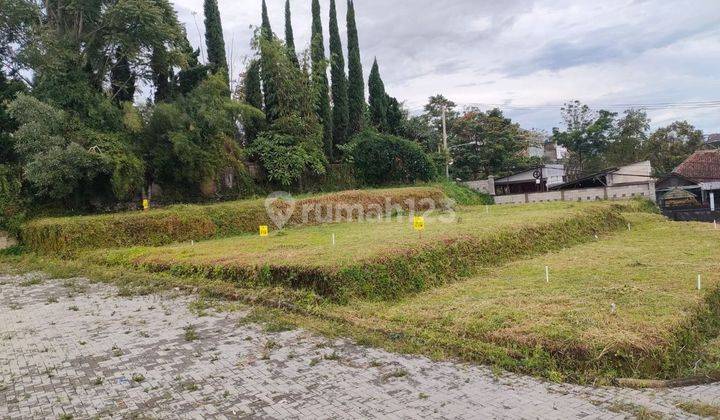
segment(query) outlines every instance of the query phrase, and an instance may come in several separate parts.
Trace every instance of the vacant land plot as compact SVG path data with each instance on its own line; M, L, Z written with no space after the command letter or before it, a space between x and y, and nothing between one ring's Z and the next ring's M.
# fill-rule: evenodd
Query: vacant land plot
M516 261L500 268L490 269L471 279L426 291L398 302L378 302L356 301L348 305L326 305L322 313L347 321L359 336L374 332L374 339L388 346L442 357L459 356L467 360L493 364L512 370L539 374L556 379L586 380L603 376L672 377L720 370L717 344L711 342L720 332L720 232L705 224L684 224L667 221L659 216L646 214L625 214L633 228L606 238L533 258ZM701 290L697 290L697 275L701 275ZM546 265L550 275L546 282Z
M198 240L257 232L259 224L274 227L266 208L266 200L253 199L212 205L181 205L145 212L131 212L92 216L37 219L27 223L22 230L23 243L33 251L46 254L72 254L79 250L140 245L156 246L184 241ZM408 203L413 203L423 210L422 200L430 200L438 206L447 198L441 187L408 187L404 188L347 191L303 198L296 202L296 207L322 208L340 203L351 203L365 210L370 206L392 205L403 211L409 210ZM316 224L318 219L313 212L305 221L298 210L287 221L288 225ZM273 208L283 212L290 203L279 199L272 204Z
M89 253L86 258L105 263L132 265L154 271L168 271L178 275L198 275L209 278L233 281L242 286L287 286L297 289L309 289L322 296L341 302L356 297L378 300L397 298L405 294L448 282L452 277L469 273L480 265L495 265L502 261L585 241L624 225L615 204L548 203L534 206L492 208L480 207L467 208L456 213L432 214L426 219L426 228L422 233L414 231L411 218L404 216L382 221L325 225L277 232L268 237L244 236L193 244L189 243L157 248L134 248Z

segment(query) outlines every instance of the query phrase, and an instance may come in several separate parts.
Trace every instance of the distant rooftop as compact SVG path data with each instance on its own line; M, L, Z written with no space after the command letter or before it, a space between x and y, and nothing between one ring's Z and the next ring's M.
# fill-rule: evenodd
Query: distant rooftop
M673 172L683 177L699 182L703 182L720 181L720 150L701 150L696 152L677 167Z

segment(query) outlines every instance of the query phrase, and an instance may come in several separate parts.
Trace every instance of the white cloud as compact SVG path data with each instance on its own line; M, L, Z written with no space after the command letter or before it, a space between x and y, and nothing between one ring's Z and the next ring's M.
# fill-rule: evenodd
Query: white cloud
M363 61L366 77L374 56L378 58L388 91L413 108L421 106L430 95L442 93L459 103L505 103L531 106L562 103L567 100L578 99L594 105L720 100L720 12L719 0L607 0L603 2L588 0L512 0L503 2L468 0L439 1L429 0L355 0ZM241 2L219 0L227 46L234 56L234 73L239 73L243 57L250 54L251 26L260 22L260 0ZM676 119L685 119L709 132L720 131L720 109L677 109L650 112L654 125L666 124ZM309 44L310 1L291 1L296 44L301 50ZM507 111L511 116L529 127L548 129L558 124L559 110ZM176 0L175 4L195 46L199 43L191 11L197 11L197 21L202 31L202 0ZM272 28L281 36L284 32L284 0L268 0ZM344 41L345 0L337 3ZM321 2L327 43L328 0Z

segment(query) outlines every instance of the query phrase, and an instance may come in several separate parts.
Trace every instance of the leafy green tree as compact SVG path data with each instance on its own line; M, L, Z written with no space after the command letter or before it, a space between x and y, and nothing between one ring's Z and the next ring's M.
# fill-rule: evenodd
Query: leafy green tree
M262 118L261 111L229 98L226 93L226 80L223 74L215 74L206 79L188 95L178 97L174 102L157 104L152 110L147 122L139 136L142 140L141 149L146 165L144 176L144 185L146 189L155 182L161 185L164 190L185 196L196 196L203 192L203 186L220 184L220 178L228 169L232 169L238 178L242 178L244 171L242 162L244 155L234 138L236 120L243 122L251 118Z
M10 113L20 126L14 134L14 149L23 168L24 177L36 199L43 201L65 200L79 206L86 206L91 198L125 199L131 196L140 185L143 163L131 150L129 138L118 132L101 132L84 125L71 115L37 99L21 93L10 105Z
M668 126L660 128L651 134L645 145L645 155L651 162L655 175L662 176L670 173L694 152L704 147L704 137L702 131L697 129L692 125L685 121L676 121Z
M605 110L594 112L587 105L583 105L578 100L566 104L562 109L563 118L565 125L565 130L561 131L557 128L553 129L552 139L558 144L567 148L570 155L568 163L570 170L571 176L579 176L584 173L593 172L603 169L606 164L604 157L612 139L615 114Z
M348 135L349 138L363 130L363 120L366 106L365 101L365 86L359 46L359 41L355 18L354 4L352 0L348 0L347 21L348 51Z
M625 111L624 116L618 120L612 136L612 141L609 145L606 154L606 159L608 166L620 166L640 161L645 159L644 152L644 146L648 139L648 132L650 128L650 121L646 112L642 110L631 109Z
M25 86L20 82L7 78L4 72L0 69L0 164L6 164L15 162L16 158L13 149L13 143L11 135L17 128L17 122L9 115L7 108L7 104L14 99L17 94L25 91Z
M297 56L292 25L290 4L289 0L286 0L285 7L285 42L288 53L290 59L295 65L299 67L299 61Z
M370 121L373 126L381 132L387 132L389 127L387 117L387 111L388 107L387 100L388 95L386 94L385 87L380 75L377 60L375 58L371 71L368 84L369 88L369 101Z
M313 79L315 86L315 96L316 111L319 121L323 128L323 143L326 156L332 160L333 154L333 127L332 112L330 104L329 87L327 76L327 61L325 55L321 17L320 5L318 0L312 0L311 58Z
M451 169L454 177L467 180L484 179L491 175L504 176L522 168L526 163L520 153L527 148L528 140L528 133L503 115L502 111L495 109L485 112L475 109L470 109L464 114L457 118L452 128L451 145L451 154L453 162Z
M303 63L299 69L288 56L285 46L278 39L268 40L259 38L259 47L264 58L265 68L273 79L279 81L276 112L277 116L267 130L260 133L251 146L251 151L258 159L271 181L283 186L288 186L301 182L306 174L325 174L326 159L323 150L323 131L317 117L315 104L307 100L315 95L315 82L307 71L309 64Z
M213 73L221 73L227 75L228 66L226 56L225 45L220 14L217 0L204 0L205 33L207 52L207 57L210 68Z
M335 147L345 144L347 140L348 120L348 82L345 72L345 65L341 40L338 25L335 0L330 0L330 15L329 19L330 33L331 90L332 90L333 112L333 142Z

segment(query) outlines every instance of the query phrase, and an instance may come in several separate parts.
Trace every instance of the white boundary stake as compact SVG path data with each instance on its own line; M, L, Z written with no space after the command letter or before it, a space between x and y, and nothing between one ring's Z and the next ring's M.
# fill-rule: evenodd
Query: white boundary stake
M332 233L332 245L335 246L336 244L336 242L335 233Z
M194 246L194 240L191 240L191 246Z
M549 267L547 266L545 266L545 271L546 283L549 283Z
M717 230L718 228L717 224L717 220L714 220L713 222L714 226L714 230L715 229Z
M485 206L486 214L489 214L489 205L487 205Z
M631 225L629 222L627 225L628 231L631 231Z
M701 276L702 275L698 274L697 279L697 289L699 292L702 288L702 283Z
M612 303L611 306L611 314L615 314L617 310L617 307L615 303Z

